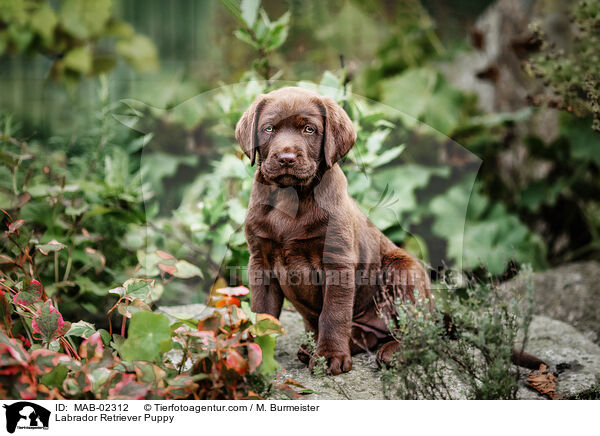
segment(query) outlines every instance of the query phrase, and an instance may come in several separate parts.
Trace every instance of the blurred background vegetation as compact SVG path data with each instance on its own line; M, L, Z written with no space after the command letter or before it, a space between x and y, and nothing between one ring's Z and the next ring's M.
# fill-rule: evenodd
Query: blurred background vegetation
M17 281L22 273L13 261L27 248L47 293L57 301L65 317L106 323L105 312L114 302L108 291L131 277L160 277L146 303L173 304L207 301L210 290L231 278L231 267L245 266L248 257L242 230L253 169L234 141L233 133L236 121L256 95L290 82L313 88L337 99L352 117L359 135L356 147L342 165L348 177L350 192L377 226L391 238L427 261L434 270L447 265L480 277L510 278L525 262L537 270L578 259L600 258L600 134L598 130L600 3L542 0L266 1L62 0L0 0L0 208L4 210L0 265L4 278ZM165 261L163 250L178 259ZM17 238L14 226L23 219Z

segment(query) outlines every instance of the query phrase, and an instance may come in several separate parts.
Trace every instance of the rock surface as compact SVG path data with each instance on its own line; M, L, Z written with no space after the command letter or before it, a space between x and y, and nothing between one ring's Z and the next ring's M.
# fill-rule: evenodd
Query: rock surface
M588 389L596 383L596 374L600 375L600 347L592 342L570 325L560 321L541 316L535 316L530 327L529 339L526 351L538 356L549 364L559 369L558 386L558 396L571 396ZM280 319L288 334L279 338L276 350L276 358L290 376L316 393L304 398L311 399L384 399L382 385L374 354L362 354L353 357L353 369L349 373L318 378L310 374L308 370L296 357L297 349L302 341L303 327L300 315L291 311L284 311ZM526 386L525 381L529 371L522 369L518 395L519 399L546 399ZM465 397L460 394L461 389L457 382L450 381L457 400Z
M296 311L284 310L280 319L287 334L278 338L275 354L276 359L289 376L316 393L303 397L307 399L383 399L383 388L374 354L361 354L353 357L353 368L350 372L336 376L330 376L319 378L314 376L308 371L307 367L298 360L296 355L299 347L302 342L304 333L304 326L300 315Z
M529 330L530 340L527 347L527 351L537 356L554 367L558 370L558 394L562 397L572 396L585 391L596 384L600 384L600 347L591 341L573 327L559 320L554 320L544 316L535 316ZM527 399L540 398L536 393L523 386L519 391L520 398ZM522 371L522 375L528 372Z
M572 396L585 391L600 383L597 378L600 373L600 347L573 327L561 321L544 316L535 316L530 327L529 339L526 351L538 356L558 370L558 394L563 397ZM281 320L287 334L278 338L275 356L287 375L315 392L302 398L309 399L384 399L382 383L374 354L362 354L353 357L353 369L348 373L336 376L316 377L309 373L308 369L295 356L303 338L303 325L300 315L292 310L283 310ZM162 307L158 310L172 316L205 317L213 310L201 304ZM528 371L522 369L518 398L523 399L545 399L541 395L527 387L525 383ZM453 389L455 399L464 398L459 385L454 382Z
M533 274L533 281L534 313L565 322L575 327L591 340L600 345L600 262L590 261L569 264L557 267L553 269ZM526 279L522 276L518 276L505 284L500 289L520 298L527 293Z

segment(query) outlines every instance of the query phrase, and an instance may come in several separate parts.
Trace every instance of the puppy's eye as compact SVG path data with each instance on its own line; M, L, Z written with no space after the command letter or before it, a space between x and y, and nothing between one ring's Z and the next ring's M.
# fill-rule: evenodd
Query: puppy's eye
M303 132L304 133L308 134L312 134L315 133L315 129L312 127L307 125L307 126L304 127Z
M273 126L268 126L264 128L263 127L263 132L268 133L269 133L269 134L273 132Z

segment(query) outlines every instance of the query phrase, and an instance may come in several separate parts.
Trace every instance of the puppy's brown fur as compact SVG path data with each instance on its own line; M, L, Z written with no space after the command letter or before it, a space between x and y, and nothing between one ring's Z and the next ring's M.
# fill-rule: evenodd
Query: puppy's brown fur
M394 244L367 219L347 193L347 181L337 162L349 152L357 137L348 115L331 99L300 88L287 87L258 97L243 115L236 128L236 138L253 163L258 162L258 169L255 174L245 228L250 253L249 274L253 311L279 317L285 296L303 316L306 330L314 332L317 345L316 354L326 357L331 374L350 371L352 364L351 355L390 341L389 333L379 313L382 309L378 302L394 300L398 297L413 299L417 288L421 297L431 300L429 278L416 259ZM300 348L299 358L308 363L309 356ZM386 285L381 284L382 272L388 272ZM392 354L386 353L381 359L387 360Z

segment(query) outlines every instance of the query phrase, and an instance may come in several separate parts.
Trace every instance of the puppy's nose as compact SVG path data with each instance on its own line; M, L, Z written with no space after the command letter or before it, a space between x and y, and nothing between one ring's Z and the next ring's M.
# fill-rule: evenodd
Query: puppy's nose
M294 153L280 153L277 157L278 161L281 166L286 166L290 167L294 165L296 161L297 155Z

